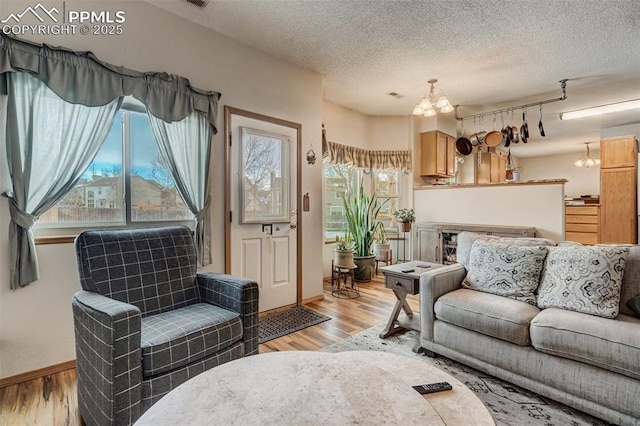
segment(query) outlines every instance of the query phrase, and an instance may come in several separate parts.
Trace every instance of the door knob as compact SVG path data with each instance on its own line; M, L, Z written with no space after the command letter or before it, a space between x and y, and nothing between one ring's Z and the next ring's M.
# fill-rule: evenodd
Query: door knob
M290 225L289 225L291 229L296 229L298 225L294 223L290 223Z

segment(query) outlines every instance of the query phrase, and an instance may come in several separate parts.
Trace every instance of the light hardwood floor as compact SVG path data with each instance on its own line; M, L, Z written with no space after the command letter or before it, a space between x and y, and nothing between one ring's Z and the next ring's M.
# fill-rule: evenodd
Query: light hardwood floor
M360 285L361 296L356 299L338 299L331 296L330 283L325 282L324 300L304 305L333 319L260 345L260 353L276 351L301 350L317 350L377 324L386 323L395 302L395 298L390 290L385 289L382 275L378 275L372 282ZM13 426L30 425L82 425L77 406L76 389L76 371L73 369L0 389L0 425ZM418 310L418 296L409 296L408 300L412 309Z

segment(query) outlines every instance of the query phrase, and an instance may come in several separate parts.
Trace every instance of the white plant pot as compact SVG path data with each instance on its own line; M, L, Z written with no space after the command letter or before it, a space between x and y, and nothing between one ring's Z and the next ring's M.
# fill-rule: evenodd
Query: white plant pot
M354 250L340 250L334 249L334 266L337 267L348 268L352 268L355 266L354 261Z
M388 261L389 259L390 245L389 243L374 243L373 246L373 251L375 255L375 259L381 261Z

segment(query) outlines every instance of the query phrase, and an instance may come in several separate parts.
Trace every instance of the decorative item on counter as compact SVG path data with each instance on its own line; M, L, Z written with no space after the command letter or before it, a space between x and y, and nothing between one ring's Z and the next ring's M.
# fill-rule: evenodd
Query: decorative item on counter
M506 180L509 182L513 181L513 174L514 166L513 166L511 154L509 148L507 156L506 173Z
M402 209L397 210L393 213L398 223L399 228L400 232L409 232L411 229L411 225L415 220L415 213L413 209L402 208Z

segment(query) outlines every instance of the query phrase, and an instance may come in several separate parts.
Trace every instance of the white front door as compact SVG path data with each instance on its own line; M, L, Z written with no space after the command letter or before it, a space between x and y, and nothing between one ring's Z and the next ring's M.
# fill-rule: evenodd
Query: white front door
M231 135L230 160L230 274L257 280L260 289L259 308L262 312L297 303L297 192L297 129L245 116L231 115L229 120Z

